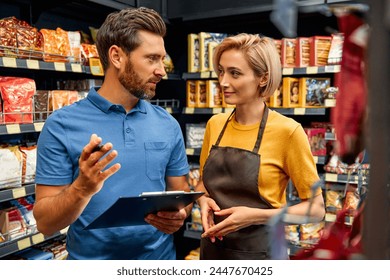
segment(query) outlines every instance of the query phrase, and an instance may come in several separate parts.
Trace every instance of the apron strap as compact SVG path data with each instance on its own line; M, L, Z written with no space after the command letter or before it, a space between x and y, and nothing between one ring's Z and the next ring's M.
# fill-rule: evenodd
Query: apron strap
M257 140L255 146L253 150L254 153L258 153L262 139L264 132L266 124L268 118L268 114L269 110L267 105L264 102L265 108L264 106L264 111L263 115L259 129Z
M218 146L227 126L228 122L230 121L232 117L235 112L236 108L234 108L232 112L229 116L226 122L225 123L223 128L215 144L216 145Z

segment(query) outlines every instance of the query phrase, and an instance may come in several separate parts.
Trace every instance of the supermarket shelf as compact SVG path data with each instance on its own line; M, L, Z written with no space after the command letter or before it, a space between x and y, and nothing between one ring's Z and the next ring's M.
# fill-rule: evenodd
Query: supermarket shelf
M307 108L301 107L303 108L271 108L271 109L280 113L280 114L287 115L326 115L326 109L328 109L324 107L312 108Z
M10 124L0 125L0 135L18 134L23 133L39 132L43 129L44 122L34 122L36 123L16 124Z
M57 71L64 72L72 72L77 73L92 74L89 67L79 64L74 63L52 62L47 62L39 60L33 59L24 59L8 57L2 57L0 60L0 67L16 68L20 69L39 70Z
M234 108L198 108L187 107L183 108L183 114L211 114L209 115L215 114L227 112L232 112Z
M182 79L186 80L203 79L216 79L217 77L216 73L213 71L207 71L205 72L186 73L183 73L182 75Z
M340 65L329 65L325 66L310 67L294 68L283 68L282 74L285 75L305 75L303 74L311 75L316 74L331 73L335 73L340 72Z
M328 65L326 66L309 67L295 68L283 68L282 74L285 76L288 75L308 75L319 74L332 73L336 73L340 72L340 65ZM216 79L217 77L216 73L213 71L207 71L205 72L183 73L182 77L184 80L203 79Z
M8 255L22 250L32 246L54 238L67 233L68 228L66 228L55 234L50 236L46 236L41 233L35 233L28 236L25 236L16 240L0 243L0 258Z
M17 199L18 198L23 197L34 194L35 192L35 184L28 184L28 185L20 187L9 189L0 189L0 202L8 201L13 199Z
M326 182L345 183L358 184L359 180L359 176L355 175L351 175L348 182L348 175L346 174L339 174L329 173L325 173L325 180ZM368 183L368 178L367 176L363 176L362 179L362 183L363 185L367 185Z

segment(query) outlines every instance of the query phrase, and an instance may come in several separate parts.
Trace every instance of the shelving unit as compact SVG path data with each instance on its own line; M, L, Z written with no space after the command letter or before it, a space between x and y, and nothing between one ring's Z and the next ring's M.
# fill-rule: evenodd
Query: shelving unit
M57 237L61 235L63 235L67 233L68 228L65 228L59 232L50 236L46 236L39 232L31 234L27 236L22 237L15 240L8 241L6 242L0 243L0 258L2 258L13 253L17 252L32 246L43 242Z

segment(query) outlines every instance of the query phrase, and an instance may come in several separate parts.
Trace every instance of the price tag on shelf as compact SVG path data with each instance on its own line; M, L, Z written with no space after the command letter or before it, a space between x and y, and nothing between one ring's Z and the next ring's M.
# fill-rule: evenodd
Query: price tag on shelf
M99 58L89 58L89 62L90 68L92 74L98 76L104 76L104 73L103 68L101 62Z
M305 115L306 111L305 108L294 108L294 115Z
M325 216L325 221L328 222L334 222L336 219L336 215L331 213L326 213Z
M33 236L32 237L32 243L34 244L38 244L44 241L45 239L43 234L41 233L39 233Z
M34 126L35 132L39 132L42 131L43 125L44 127L44 122L36 122L38 123L34 123Z
M20 239L17 243L17 246L18 250L22 250L31 246L31 243L29 238L25 238L21 240Z
M82 73L82 68L80 64L72 63L71 66L72 72L81 73Z
M189 155L194 155L195 154L195 150L192 148L186 148L186 154Z
M200 78L209 78L210 76L210 72L200 72Z
M12 189L12 196L14 199L22 197L25 197L26 195L26 189L23 187L20 188Z
M330 173L326 173L325 176L325 181L336 182L338 181L338 177L337 174Z
M313 158L316 164L318 164L319 160L319 157L317 156L313 156Z
M294 70L294 68L283 68L282 74L285 75L292 75Z
M318 72L318 67L307 67L306 69L306 73L309 74L317 74Z
M191 107L186 107L185 109L185 113L188 114L193 114L195 110L195 108Z
M172 114L173 111L171 107L167 107L166 110L168 113Z
M3 65L6 67L18 68L17 67L16 59L11 57L3 57Z
M61 62L54 62L54 69L57 71L66 71L66 68L65 63Z
M26 59L26 64L28 69L40 70L38 69L40 69L39 62L38 60L34 60L28 59L27 61Z
M213 108L212 111L213 114L222 113L222 108Z
M7 133L10 134L16 134L21 133L20 127L19 124L8 124L10 125L6 125Z
M335 73L340 72L340 65L328 65L326 66L325 67L325 72L330 73Z

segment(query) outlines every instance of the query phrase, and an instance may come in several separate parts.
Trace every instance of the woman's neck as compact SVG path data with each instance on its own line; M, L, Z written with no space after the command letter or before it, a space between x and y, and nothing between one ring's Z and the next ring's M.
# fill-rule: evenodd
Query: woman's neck
M244 125L250 125L258 123L260 123L264 112L265 107L265 103L263 101L250 104L238 105L236 106L235 119L237 123Z

